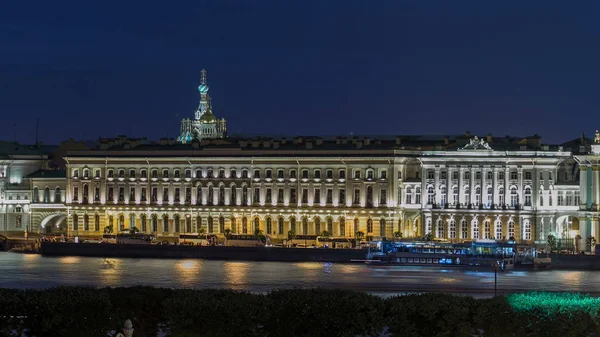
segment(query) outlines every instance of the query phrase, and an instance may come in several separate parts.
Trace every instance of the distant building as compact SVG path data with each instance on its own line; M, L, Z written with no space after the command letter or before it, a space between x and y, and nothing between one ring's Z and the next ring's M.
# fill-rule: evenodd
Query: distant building
M198 107L194 113L194 119L185 118L181 122L180 136L178 137L178 141L182 143L188 143L194 140L213 139L222 138L226 137L226 119L218 119L213 113L213 109L210 96L208 93L209 88L206 82L206 71L203 69L201 73L201 83L198 88L200 95L200 102Z

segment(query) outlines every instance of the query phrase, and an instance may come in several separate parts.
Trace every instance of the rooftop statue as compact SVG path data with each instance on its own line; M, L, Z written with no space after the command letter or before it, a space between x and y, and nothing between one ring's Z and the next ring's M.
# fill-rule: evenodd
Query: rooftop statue
M463 147L462 149L469 149L478 150L476 149L485 150L492 150L492 149L489 145L484 139L480 139L476 136L473 137L475 138L471 138L468 144Z
M594 143L596 144L600 144L600 133L597 129L595 132Z

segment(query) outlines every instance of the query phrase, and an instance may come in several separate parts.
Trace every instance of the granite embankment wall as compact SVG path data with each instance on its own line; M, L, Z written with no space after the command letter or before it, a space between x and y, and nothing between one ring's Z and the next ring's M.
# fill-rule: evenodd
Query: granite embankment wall
M63 243L50 243L44 242L41 246L41 254L47 256L73 256L106 257L158 258L191 258L219 260L271 261L292 262L318 261L323 262L349 262L353 260L362 260L366 259L367 250L344 249L283 248L267 247L209 247L187 246L119 244L85 244Z
M596 255L565 255L551 254L551 269L578 270L600 270L600 256Z

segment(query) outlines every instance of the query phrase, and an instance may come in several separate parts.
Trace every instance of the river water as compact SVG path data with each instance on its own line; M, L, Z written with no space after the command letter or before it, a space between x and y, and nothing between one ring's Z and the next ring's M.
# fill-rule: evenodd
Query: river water
M370 266L362 264L344 264L311 262L295 263L268 262L216 261L189 259L144 259L120 258L52 257L4 252L0 254L0 287L11 288L45 288L59 286L76 286L112 287L141 285L176 288L225 288L255 292L265 292L273 289L318 287L360 290L383 295L387 295L411 292L429 292L433 291L480 296L490 296L494 290L494 273L486 268L479 271L456 268L393 266ZM600 271L573 271L552 270L548 271L516 271L498 272L498 293L529 291L572 291L600 295Z

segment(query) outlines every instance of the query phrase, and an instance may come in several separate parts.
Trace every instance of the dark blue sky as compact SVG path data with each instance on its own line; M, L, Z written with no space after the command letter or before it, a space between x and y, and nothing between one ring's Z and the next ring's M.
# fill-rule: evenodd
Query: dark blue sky
M154 139L178 134L181 117L190 117L197 104L200 69L207 68L215 115L228 119L230 132L303 135L346 134L457 134L469 130L477 134L516 135L541 134L547 142L559 142L578 137L583 130L589 136L600 126L600 4L593 1L369 1L198 0L149 2L109 1L13 1L0 9L0 138L33 143L36 118L40 117L40 140L51 144L67 138L91 139L129 133Z

